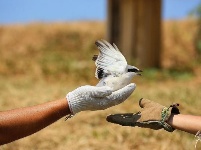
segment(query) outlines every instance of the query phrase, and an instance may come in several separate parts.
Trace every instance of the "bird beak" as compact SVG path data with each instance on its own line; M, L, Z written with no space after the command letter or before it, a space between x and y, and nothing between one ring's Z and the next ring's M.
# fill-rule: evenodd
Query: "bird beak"
M143 75L140 73L144 71L141 70L138 70L137 69L136 74L140 76Z

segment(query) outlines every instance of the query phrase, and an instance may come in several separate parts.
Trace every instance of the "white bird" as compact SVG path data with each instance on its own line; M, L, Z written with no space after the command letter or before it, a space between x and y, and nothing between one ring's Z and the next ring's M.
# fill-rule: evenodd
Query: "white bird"
M110 87L115 91L129 84L134 76L137 75L141 75L140 72L142 72L141 70L134 66L128 65L126 60L125 58L119 50L117 46L113 43L113 47L111 44L104 40L99 41L98 39L95 43L96 45L99 50L99 55L95 55L94 54L93 59L95 62L96 67L95 78L100 79L99 83L95 86L108 86Z

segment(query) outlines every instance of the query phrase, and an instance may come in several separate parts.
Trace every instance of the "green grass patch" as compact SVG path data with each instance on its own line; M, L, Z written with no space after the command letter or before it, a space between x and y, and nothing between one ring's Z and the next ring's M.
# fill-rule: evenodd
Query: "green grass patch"
M155 81L160 80L158 81L165 80L189 80L193 78L194 77L194 73L189 71L182 71L167 69L161 69L149 68L151 69L147 69L143 70L143 75L142 77L146 80Z

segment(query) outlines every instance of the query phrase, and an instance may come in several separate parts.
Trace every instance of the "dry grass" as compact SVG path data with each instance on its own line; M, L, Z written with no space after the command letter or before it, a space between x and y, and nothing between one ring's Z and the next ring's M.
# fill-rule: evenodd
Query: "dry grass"
M95 150L104 149L108 150L155 149L166 150L170 149L183 150L194 149L195 140L194 136L180 131L175 131L172 133L168 133L162 130L158 131L154 131L147 129L124 127L105 122L105 116L112 113L135 112L139 111L138 102L139 98L144 97L154 100L164 105L168 105L174 102L180 103L180 108L182 113L200 115L201 97L201 68L194 59L196 54L193 47L193 38L196 31L196 25L194 21L185 21L181 22L164 22L164 51L162 57L162 61L164 69L160 70L152 69L144 71L143 77L135 78L133 82L137 82L137 89L127 101L122 104L103 111L91 112L82 112L74 117L65 122L64 118L39 132L33 135L3 146L0 149L17 149L21 150L30 149L50 150L57 149L61 150L66 149L71 149L75 150L80 149ZM97 81L94 76L94 65L90 58L97 51L94 45L94 41L104 37L105 25L99 22L78 22L76 23L38 24L7 26L0 27L0 91L0 110L6 110L21 107L31 106L59 98L64 97L66 93L81 85L90 84L94 85Z
M195 50L195 35L197 34L198 26L195 21L196 20L184 20L180 21L176 21L172 22L173 21L167 21L163 23L164 30L163 31L163 47L164 49L162 55L162 64L164 68L169 69L184 70L186 69L191 70L193 66L192 66L197 54Z

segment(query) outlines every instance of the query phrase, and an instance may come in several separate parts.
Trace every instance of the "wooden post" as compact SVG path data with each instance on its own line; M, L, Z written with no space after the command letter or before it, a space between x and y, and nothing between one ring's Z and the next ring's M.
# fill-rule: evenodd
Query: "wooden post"
M139 0L139 4L138 6L139 10L138 13L139 11L138 19L139 17L138 24L138 39L137 50L138 52L137 57L139 60L140 65L146 67L160 67L160 62L161 42L161 1L159 0L148 1L146 0Z
M120 11L119 12L120 6L120 0L108 0L108 7L107 5L108 10L107 25L107 38L110 43L114 43L116 44L120 42L119 40L120 34L119 36L120 32L119 34L120 26L119 25L120 15L119 17Z
M135 58L137 54L136 50L137 50L135 46L137 45L137 35L136 37L137 29L137 23L136 19L137 19L135 15L132 15L136 13L137 13L135 7L136 9L136 1L134 0L126 0L126 4L125 1L121 1L120 6L121 6L120 13L121 22L120 23L120 39L119 46L120 44L120 49L122 49L124 55L127 59L127 61L132 62L133 58Z
M137 60L138 65L142 67L160 67L160 63L161 41L161 0L154 0L150 1L144 0L108 0L108 32L107 30L108 35L107 37L110 42L114 42L118 46L129 62L136 62L132 60Z

